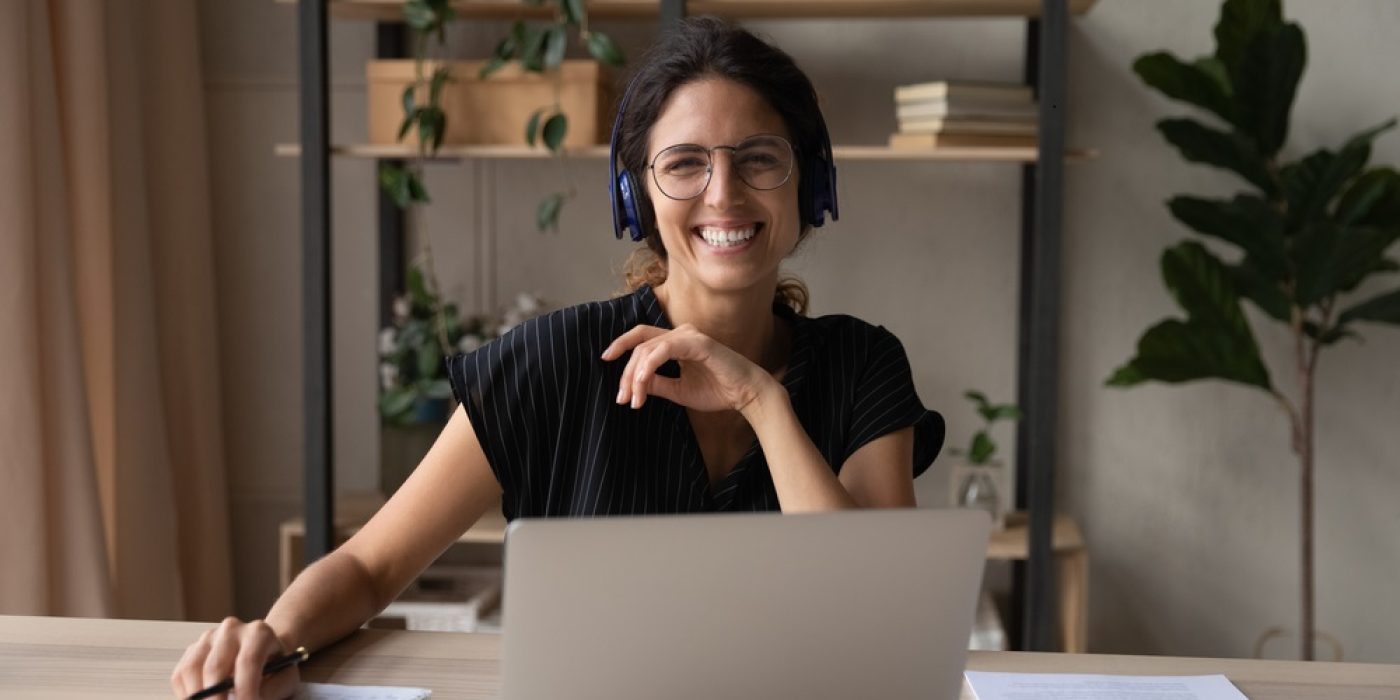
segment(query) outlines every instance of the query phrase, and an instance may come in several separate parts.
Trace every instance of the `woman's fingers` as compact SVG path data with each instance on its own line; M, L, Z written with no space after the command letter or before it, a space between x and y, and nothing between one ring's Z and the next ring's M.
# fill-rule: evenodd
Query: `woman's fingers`
M259 619L243 626L239 634L239 649L234 666L235 696L242 698L258 698L271 696L262 692L262 669L268 661L285 652L269 625Z
M201 670L201 687L207 687L218 683L232 675L233 667L239 649L239 637L236 630L242 623L235 618L228 617L214 630L210 640L210 649Z
M201 690L202 668L210 648L210 640L213 633L213 629L205 631L194 643L189 645L171 675L171 685L175 695L182 698Z
M603 352L601 358L607 361L615 359L636 346L650 339L671 332L664 329L647 325L637 325L616 338Z
M674 351L674 344L665 339L659 339L651 343L633 369L631 408L638 409L645 403L648 393L648 388L662 364L671 359Z

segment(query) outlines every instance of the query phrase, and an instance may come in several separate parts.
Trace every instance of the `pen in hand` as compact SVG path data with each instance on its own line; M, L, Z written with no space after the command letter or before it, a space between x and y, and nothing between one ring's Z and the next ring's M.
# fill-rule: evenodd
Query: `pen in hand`
M263 675L268 676L304 661L310 656L305 647L299 647L293 651L285 655L269 661L263 668ZM219 683L199 691L190 695L187 700L197 700L233 690L235 681L231 678L227 678Z

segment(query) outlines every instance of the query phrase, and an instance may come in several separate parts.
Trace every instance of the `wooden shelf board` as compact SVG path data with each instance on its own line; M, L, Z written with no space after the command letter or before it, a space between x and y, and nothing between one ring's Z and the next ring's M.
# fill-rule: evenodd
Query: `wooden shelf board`
M1012 148L972 147L940 148L923 150L895 149L878 145L839 146L833 147L838 161L932 161L955 162L1034 162L1037 158L1036 149L1023 147ZM443 146L435 159L445 161L476 158L497 159L526 159L551 157L545 148L510 145L468 145L464 146ZM412 147L393 145L345 144L331 146L332 155L359 158L412 158L416 154ZM607 158L608 146L596 145L566 150L567 156L579 158ZM1093 149L1069 149L1066 159L1073 162L1095 159L1099 153ZM298 157L301 151L299 144L276 144L273 151L277 156Z
M1034 17L1040 14L1041 0L691 0L686 7L690 15L715 15L732 19L753 18L810 18L1009 17ZM529 7L520 0L455 0L452 4L459 19L549 18L554 14L551 7ZM404 0L329 0L329 12L337 18L388 21L401 19ZM589 17L605 19L653 19L658 16L659 0L594 0L586 3ZM1097 0L1069 0L1071 13L1084 14L1091 9ZM296 0L275 0L280 4L295 4Z

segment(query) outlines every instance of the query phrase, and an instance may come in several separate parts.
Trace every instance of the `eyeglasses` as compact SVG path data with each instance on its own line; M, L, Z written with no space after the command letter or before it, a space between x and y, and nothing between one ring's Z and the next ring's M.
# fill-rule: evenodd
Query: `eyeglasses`
M771 190L783 186L790 177L795 159L792 144L781 136L760 134L746 138L734 146L716 146L709 148L694 144L678 144L662 150L646 168L651 170L658 189L667 197L676 200L687 200L697 197L707 188L713 173L713 152L720 150L731 151L731 166L746 185L755 190Z

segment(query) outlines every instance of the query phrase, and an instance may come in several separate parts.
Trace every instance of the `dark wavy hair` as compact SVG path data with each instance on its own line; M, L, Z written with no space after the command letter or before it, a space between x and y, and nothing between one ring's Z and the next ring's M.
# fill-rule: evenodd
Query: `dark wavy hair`
M621 167L630 172L636 183L643 183L651 130L669 96L679 87L701 79L718 77L751 87L780 115L790 135L796 153L799 182L800 242L813 227L808 218L819 157L827 147L826 128L812 82L787 53L741 28L712 17L687 18L652 46L632 80L631 91L617 133L617 151ZM645 283L657 285L666 279L666 252L658 234L654 210L644 187L638 187L638 207L646 245L637 249L629 258L623 272L629 291ZM799 313L806 313L809 295L805 285L794 276L781 279L775 297Z

